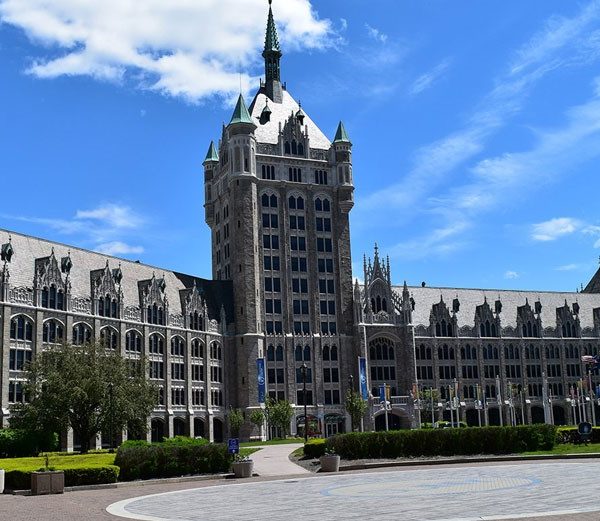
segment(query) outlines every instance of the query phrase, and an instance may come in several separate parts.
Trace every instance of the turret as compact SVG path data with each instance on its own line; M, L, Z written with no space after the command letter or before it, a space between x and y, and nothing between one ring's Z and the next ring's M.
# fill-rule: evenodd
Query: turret
M352 144L349 138L343 123L340 120L332 145L337 172L337 181L340 187L348 189L340 191L341 197L340 204L349 211L353 205L353 192L352 169Z
M208 225L211 226L214 220L214 211L212 183L218 172L219 156L212 140L203 163L205 176L204 180L205 186L205 219Z
M256 142L254 135L257 126L252 119L249 113L242 95L240 94L230 122L227 127L227 131L229 138L228 144L230 161L230 172L234 175L256 175L256 164L255 160Z

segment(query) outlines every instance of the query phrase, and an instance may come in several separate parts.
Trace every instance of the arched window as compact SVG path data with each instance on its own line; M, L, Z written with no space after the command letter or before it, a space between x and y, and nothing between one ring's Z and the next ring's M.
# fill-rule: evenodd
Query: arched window
M199 358L203 358L204 356L204 344L198 339L193 339L192 342L192 357Z
M291 150L290 143L286 141L284 144L284 153L289 155L290 153L291 155Z
M74 345L81 345L91 343L92 337L92 331L90 327L83 323L78 323L73 326L72 333L72 340Z
M291 144L291 152L293 155L297 155L298 153L297 143L294 139Z
M152 334L149 338L149 353L163 355L164 353L164 340L161 335L156 334Z
M202 328L201 319L201 315L196 311L193 312L195 313L190 313L189 317L190 329L197 331L200 331Z
M325 361L329 361L330 359L330 349L328 345L325 345L323 348L323 360Z
M220 343L216 341L213 341L210 346L211 352L211 358L215 360L222 360L222 349Z
M301 346L296 346L295 351L295 360L296 362L300 362L303 361L303 351Z
M33 325L31 321L23 315L19 315L11 319L10 332L10 338L14 340L23 340L32 341L33 332Z
M278 203L276 195L272 194L270 197L270 207L272 208L276 208L278 207Z
M131 352L141 353L142 349L142 337L135 329L130 331L126 332L126 351Z
M275 360L278 361L283 361L283 346L279 345L276 347L275 354Z
M299 156L303 156L304 154L304 145L302 143L298 143L298 148L297 152Z
M315 210L318 211L323 211L323 204L321 199L320 198L316 198L315 201Z
M304 356L304 361L310 361L311 359L311 353L310 346L306 345L304 348L303 352Z
M171 355L176 356L185 356L185 343L183 339L179 336L174 336L171 340Z
M263 194L261 198L261 201L262 207L269 207L269 197L267 194Z
M273 345L269 345L267 348L267 361L274 361L275 359L275 349Z
M111 349L118 349L118 335L117 331L112 328L106 327L100 331L100 340L104 347Z
M338 359L338 350L337 346L331 346L331 353L330 351L331 357L331 361L337 361Z
M49 320L44 323L43 330L43 342L50 343L61 343L64 338L64 330L63 325L59 322L55 320Z

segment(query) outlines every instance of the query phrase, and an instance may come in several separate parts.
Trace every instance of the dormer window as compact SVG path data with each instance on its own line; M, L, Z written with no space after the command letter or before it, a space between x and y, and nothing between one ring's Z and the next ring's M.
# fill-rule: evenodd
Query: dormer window
M44 287L42 290L42 307L50 309L64 310L64 294L62 290L57 290L56 286L53 284L48 287Z
M447 323L443 318L440 322L436 323L435 329L436 333L436 337L453 337L453 328L451 323Z

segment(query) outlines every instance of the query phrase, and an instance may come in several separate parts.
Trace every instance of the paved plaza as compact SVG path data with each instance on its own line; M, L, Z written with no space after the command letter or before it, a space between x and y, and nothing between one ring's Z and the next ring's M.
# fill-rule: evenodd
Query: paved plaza
M317 519L350 519L462 521L523 518L554 514L569 519L569 514L587 514L583 518L600 520L600 503L596 478L600 473L600 462L594 461L510 465L454 467L331 475L237 484L178 491L126 500L110 505L108 512L125 518L152 521L192 521L245 519L266 516L272 521L300 518Z

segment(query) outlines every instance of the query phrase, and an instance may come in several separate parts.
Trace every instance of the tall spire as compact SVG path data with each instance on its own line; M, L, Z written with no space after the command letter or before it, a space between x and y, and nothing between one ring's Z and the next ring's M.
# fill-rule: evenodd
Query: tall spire
M273 0L269 0L269 9L265 42L265 47L262 55L265 60L265 84L266 94L274 103L282 103L282 90L280 74L280 61L282 54L279 43L276 26L271 5Z

